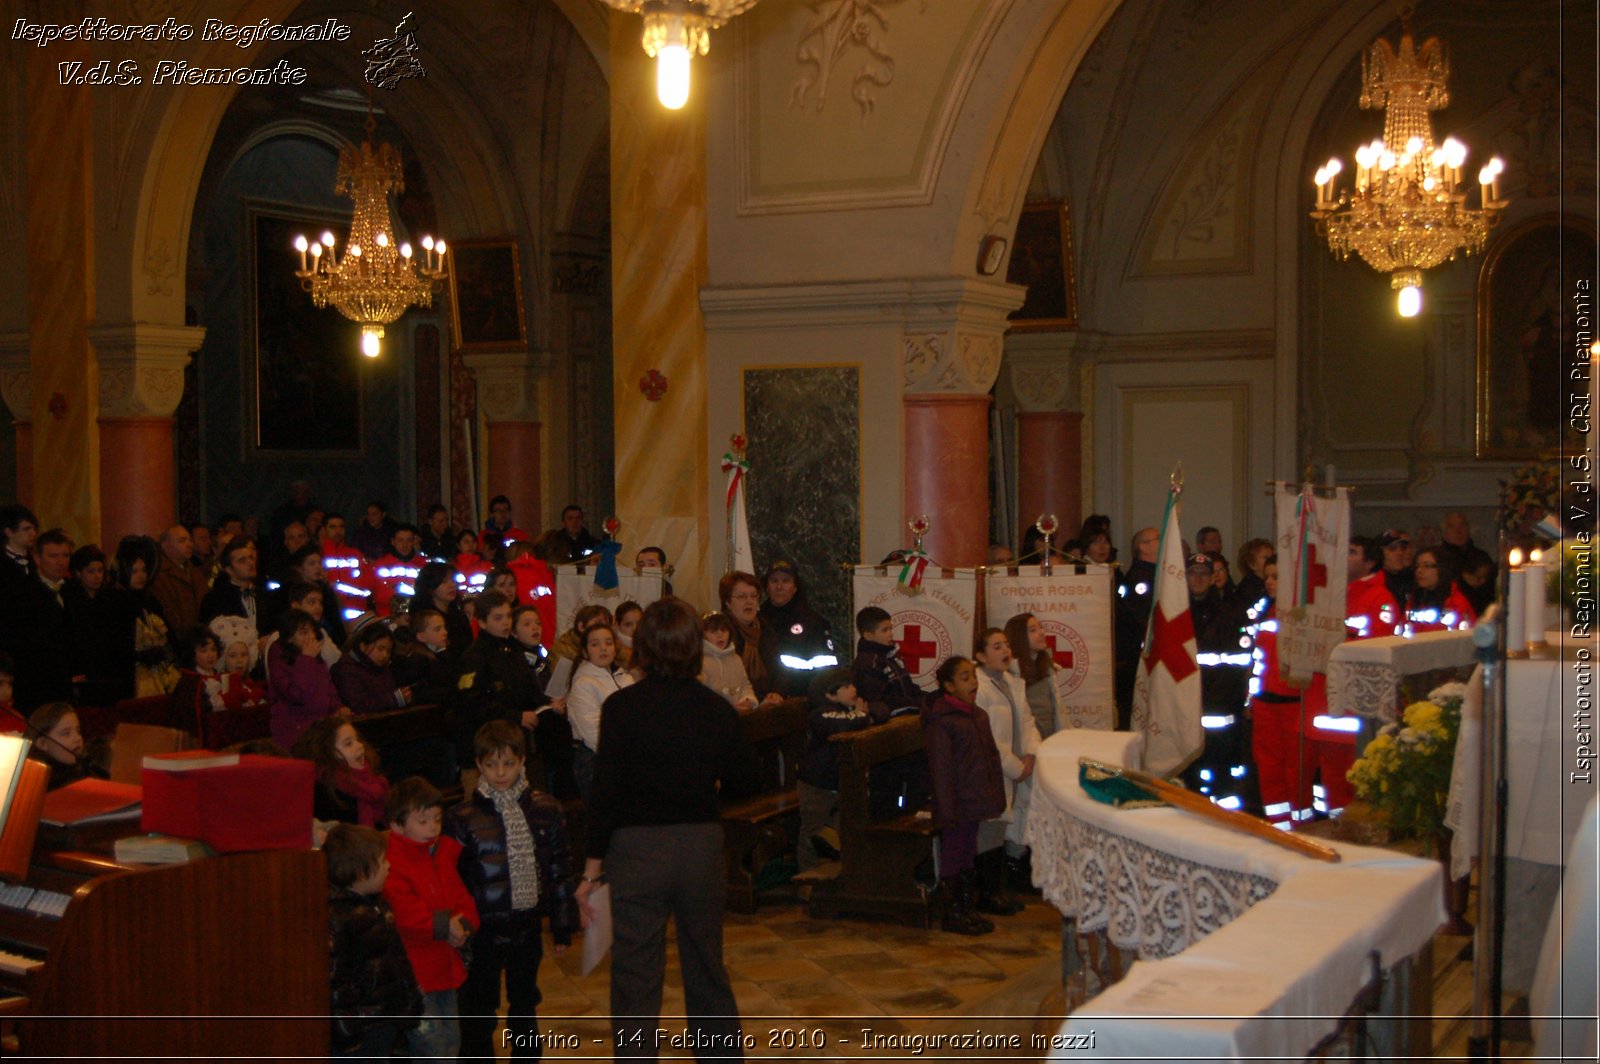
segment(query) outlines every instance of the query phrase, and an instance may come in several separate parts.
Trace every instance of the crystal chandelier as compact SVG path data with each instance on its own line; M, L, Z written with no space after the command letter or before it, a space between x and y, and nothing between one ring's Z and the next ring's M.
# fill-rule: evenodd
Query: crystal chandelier
M373 144L374 121L369 113L366 125L367 139L359 148L349 144L341 151L334 191L352 197L355 207L345 253L339 255L332 231L325 231L316 243L299 234L294 244L302 263L296 275L318 309L331 303L342 315L362 325L361 353L372 358L380 353L385 325L397 320L410 306L431 307L435 285L446 275L446 243L424 235L421 263L413 263L414 253L409 242L396 242L394 220L390 210L389 193L404 191L401 157L390 143Z
M1398 312L1407 318L1420 312L1422 271L1480 250L1506 203L1498 197L1498 180L1504 166L1497 156L1479 171L1480 207L1469 207L1461 173L1468 149L1452 136L1436 147L1428 112L1448 106L1449 61L1443 43L1435 36L1418 46L1411 30L1409 5L1402 9L1402 32L1398 50L1381 37L1362 56L1361 108L1385 110L1383 137L1356 148L1354 191L1339 191L1337 179L1344 165L1334 157L1316 172L1317 201L1311 216L1335 255L1346 260L1353 251L1375 269L1391 274L1391 287L1399 291Z
M709 51L709 31L720 27L728 20L754 6L757 0L603 0L608 6L627 13L641 13L643 17L642 43L645 53L658 61L657 80L658 98L664 107L675 110L684 106L689 96L691 55L705 56Z

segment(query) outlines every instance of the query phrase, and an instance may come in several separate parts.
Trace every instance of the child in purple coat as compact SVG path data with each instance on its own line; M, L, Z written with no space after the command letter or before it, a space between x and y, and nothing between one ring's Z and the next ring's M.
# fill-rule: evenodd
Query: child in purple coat
M375 713L408 705L411 701L411 690L397 685L392 667L395 642L392 631L381 620L372 619L358 629L343 658L332 666L331 673L342 702L357 714Z
M322 637L313 618L302 610L290 609L283 615L278 627L278 638L269 651L270 728L272 740L285 749L290 749L303 732L315 721L341 711L348 713L334 685L327 665L320 656Z

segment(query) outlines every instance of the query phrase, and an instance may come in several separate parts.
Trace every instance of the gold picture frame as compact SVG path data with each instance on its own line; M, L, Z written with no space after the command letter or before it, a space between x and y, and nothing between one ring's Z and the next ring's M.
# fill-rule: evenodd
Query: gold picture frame
M1594 222L1575 215L1538 216L1498 235L1485 255L1477 286L1478 337L1477 366L1476 456L1483 459L1531 460L1569 446L1582 446L1582 436L1571 427L1567 402L1575 351L1577 282L1595 283L1597 248Z
M449 270L452 336L456 349L464 351L489 351L525 348L527 342L519 248L512 236L464 240L451 243Z
M1012 331L1072 330L1077 328L1078 318L1075 270L1069 206L1066 201L1025 204L1018 221L1007 277L1008 282L1026 286L1028 291L1023 305L1009 317Z

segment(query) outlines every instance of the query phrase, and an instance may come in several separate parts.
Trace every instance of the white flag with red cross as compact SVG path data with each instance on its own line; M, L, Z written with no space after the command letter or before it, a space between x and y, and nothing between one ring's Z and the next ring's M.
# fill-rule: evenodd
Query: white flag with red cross
M986 626L1004 628L1011 618L1030 613L1037 621L1056 667L1055 678L1060 711L1057 727L1111 730L1115 725L1115 675L1112 635L1115 596L1114 570L1109 565L1056 563L1048 576L1037 566L1018 566L1014 572L993 569L985 574Z
M889 613L894 625L894 637L900 657L912 677L923 690L938 689L934 674L941 662L954 654L971 658L977 599L976 573L971 570L942 570L929 566L922 581L920 593L908 594L899 582L900 565L887 567L861 566L853 572L853 612L875 605Z
M1145 734L1144 771L1167 777L1182 770L1200 754L1205 743L1201 715L1201 677L1196 658L1197 648L1179 518L1179 485L1171 487L1162 523L1153 594L1153 604L1137 672L1132 709L1132 728Z
M1299 490L1279 481L1275 489L1276 543L1278 561L1277 638L1279 672L1291 686L1306 687L1315 673L1325 672L1330 653L1346 639L1346 603L1350 509L1348 490L1340 487L1332 498L1319 497L1307 487Z

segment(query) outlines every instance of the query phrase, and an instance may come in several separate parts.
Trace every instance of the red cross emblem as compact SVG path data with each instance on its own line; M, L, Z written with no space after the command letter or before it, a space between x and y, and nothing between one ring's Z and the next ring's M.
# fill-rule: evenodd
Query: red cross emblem
M1306 566L1306 603L1309 604L1314 601L1316 589L1327 586L1327 566L1316 561L1317 549L1316 544L1312 544L1307 547Z
M921 625L909 623L904 626L903 635L897 642L901 657L905 661L908 672L913 675L919 675L922 670L922 661L938 655L938 643L923 639Z
M668 389L668 380L658 369L651 368L639 380L639 389L646 399L653 402L658 401L663 398Z
M1053 634L1047 633L1045 638L1053 659L1057 666L1070 672L1074 667L1074 655L1072 651L1060 649L1057 642L1057 637Z
M1190 610L1185 609L1174 618L1167 618L1162 607L1159 603L1154 610L1150 640L1143 659L1148 673L1153 674L1157 664L1165 665L1174 682L1178 683L1197 671L1197 665L1185 649L1185 644L1196 637Z

